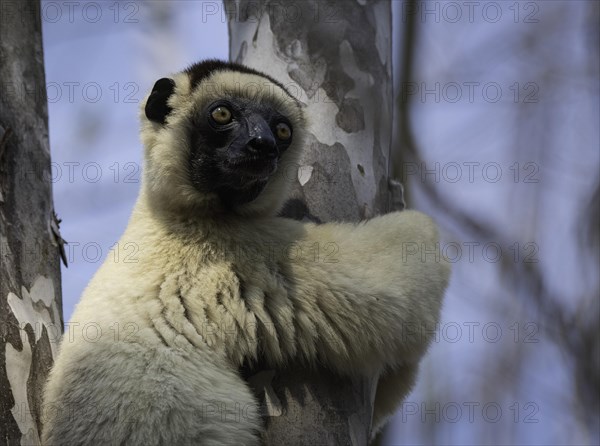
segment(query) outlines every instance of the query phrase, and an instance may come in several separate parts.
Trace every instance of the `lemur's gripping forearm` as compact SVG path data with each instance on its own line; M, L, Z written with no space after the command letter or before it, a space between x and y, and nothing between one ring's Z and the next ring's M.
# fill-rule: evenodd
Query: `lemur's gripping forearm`
M374 372L384 367L416 362L426 349L439 316L441 295L448 279L449 267L440 255L437 229L429 218L419 212L405 211L385 215L360 224L301 224L290 220L266 223L271 229L280 226L279 232L255 230L256 234L264 235L265 239L256 239L251 251L253 255L265 260L266 264L260 274L256 274L257 262L235 265L243 291L242 298L257 315L258 331L265 342L263 352L274 365L297 356L312 362L319 361L343 373L360 370ZM245 342L239 339L234 345ZM265 250L259 254L257 247ZM250 333L242 333L246 339Z

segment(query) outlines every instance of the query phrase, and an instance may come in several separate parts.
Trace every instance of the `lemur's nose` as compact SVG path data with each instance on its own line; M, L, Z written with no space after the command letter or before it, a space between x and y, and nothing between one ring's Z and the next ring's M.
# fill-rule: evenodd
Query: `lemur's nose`
M248 117L249 140L246 145L247 151L252 154L262 156L269 158L275 158L278 154L277 144L274 136L268 124L263 117L258 114L253 114Z
M254 154L261 155L269 158L273 158L277 156L278 152L277 148L276 143L269 129L269 134L264 134L258 135L251 139L247 144L248 151Z

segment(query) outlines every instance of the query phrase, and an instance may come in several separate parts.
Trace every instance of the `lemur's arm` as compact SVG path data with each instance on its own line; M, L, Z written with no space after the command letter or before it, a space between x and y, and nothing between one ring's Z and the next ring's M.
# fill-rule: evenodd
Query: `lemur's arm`
M251 305L260 286L268 291L261 301L265 316L274 322L276 340L266 339L262 349L269 359L284 357L279 350L284 349L311 362L318 361L344 373L354 370L368 372L417 362L425 351L439 318L441 299L449 278L449 266L440 254L437 227L427 216L413 210L384 215L361 224L333 223L320 225L304 224L289 220L281 220L281 225L271 232L276 244L286 249L275 250L276 270L267 278L257 273L259 283L245 286L245 299Z

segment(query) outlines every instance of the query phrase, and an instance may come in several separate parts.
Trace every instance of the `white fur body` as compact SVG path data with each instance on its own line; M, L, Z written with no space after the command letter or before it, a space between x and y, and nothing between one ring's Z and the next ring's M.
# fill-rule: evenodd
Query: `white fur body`
M295 364L328 367L339 373L377 376L385 372L385 392L378 393L375 411L376 425L389 415L411 387L419 360L426 350L439 317L441 299L450 274L447 263L439 254L437 228L427 216L413 211L395 212L361 223L303 223L273 216L285 195L285 180L273 179L259 198L237 215L203 212L214 204L209 197L195 198L180 169L173 147L185 147L185 104L176 102L190 93L184 77L178 74L173 116L169 118L169 133L146 122L143 137L146 148L145 180L127 229L119 244L135 243L138 253L128 260L109 256L85 291L75 311L46 388L43 444L224 445L258 445L261 423L256 399L237 371L244 362L262 361L272 368ZM286 154L288 162L298 154L295 147Z

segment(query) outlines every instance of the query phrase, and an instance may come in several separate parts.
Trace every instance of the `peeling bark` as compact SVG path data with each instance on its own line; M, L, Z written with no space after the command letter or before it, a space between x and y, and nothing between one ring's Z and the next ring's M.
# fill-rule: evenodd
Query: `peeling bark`
M0 78L2 82L2 93L0 97L0 443L11 445L23 444L34 445L40 444L42 389L62 331L60 289L59 245L56 240L50 174L50 157L48 141L47 112L39 4L36 0L25 5L15 2L2 4L4 14L0 18Z
M391 4L386 0L362 1L332 0L324 1L302 0L281 2L275 1L225 0L224 4L229 22L230 44L230 58L267 73L283 83L303 104L311 125L306 149L297 167L298 181L294 181L292 196L284 208L283 214L292 218L323 222L335 220L355 221L386 212L391 207L388 179L392 113ZM292 368L275 372L273 379L254 388L258 395L264 401L274 394L284 409L267 417L264 444L314 444L363 445L368 443L376 379L364 379L359 382L335 376L328 370L320 369L315 373Z

